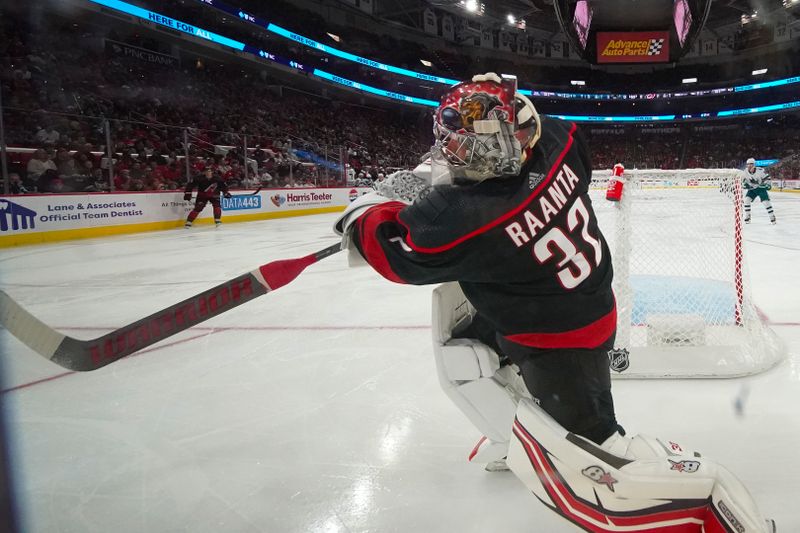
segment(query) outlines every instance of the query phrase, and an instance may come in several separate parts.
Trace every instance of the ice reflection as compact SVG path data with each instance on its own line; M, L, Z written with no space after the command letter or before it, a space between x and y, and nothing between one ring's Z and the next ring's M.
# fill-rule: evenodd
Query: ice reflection
M406 448L406 442L409 436L412 421L410 417L406 416L398 420L391 421L384 431L384 435L379 448L380 456L382 460L382 464L390 464L395 462L398 454L402 450Z

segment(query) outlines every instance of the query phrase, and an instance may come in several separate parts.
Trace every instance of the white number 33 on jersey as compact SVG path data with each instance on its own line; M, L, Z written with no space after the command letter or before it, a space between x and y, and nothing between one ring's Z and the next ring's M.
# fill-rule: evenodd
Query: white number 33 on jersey
M593 252L594 266L599 266L602 259L602 246L599 240L590 235L588 229L590 218L589 212L582 200L578 198L570 209L567 215L567 222L569 235L559 227L554 227L537 240L533 247L533 254L540 264L544 264L554 258L557 252L560 257L557 266L563 268L556 273L560 282L565 289L573 289L590 276L593 266L584 253L588 251L590 246ZM577 241L583 251L576 246L575 237L570 234L581 224L580 236L584 242Z

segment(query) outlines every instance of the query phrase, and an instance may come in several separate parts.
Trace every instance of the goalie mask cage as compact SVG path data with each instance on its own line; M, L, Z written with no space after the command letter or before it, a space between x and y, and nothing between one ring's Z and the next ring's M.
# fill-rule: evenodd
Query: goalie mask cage
M748 375L766 370L781 360L785 348L752 302L742 230L742 194L738 171L730 169L689 169L685 170L625 170L622 201L612 203L604 198L611 171L593 172L591 195L600 226L612 252L614 271L614 290L617 302L618 326L615 349L610 355L615 377L646 378L716 378Z

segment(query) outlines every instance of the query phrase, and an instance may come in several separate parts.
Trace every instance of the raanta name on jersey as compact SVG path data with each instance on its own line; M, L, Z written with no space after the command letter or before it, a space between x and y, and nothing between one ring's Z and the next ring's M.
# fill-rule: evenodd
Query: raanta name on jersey
M548 187L531 202L531 206L522 213L524 224L518 221L512 222L505 226L505 231L517 247L521 247L535 237L540 230L544 228L549 221L560 213L562 208L567 204L568 198L581 180L567 164L563 164L556 176L551 182ZM579 210L586 207L580 202ZM583 220L589 220L587 215Z

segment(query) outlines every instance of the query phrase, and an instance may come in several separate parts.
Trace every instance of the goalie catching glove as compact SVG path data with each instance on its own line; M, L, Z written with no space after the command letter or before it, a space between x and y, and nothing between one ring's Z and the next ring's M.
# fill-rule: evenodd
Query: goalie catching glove
M402 201L408 203L412 203L418 199L427 195L431 187L430 181L421 176L417 170L421 167L417 167L414 171L403 170L397 171L391 174L384 180L376 184L377 192L389 199Z
M403 170L392 173L384 180L376 184L377 191L370 192L356 198L342 213L334 223L334 232L342 237L342 249L348 249L348 261L351 266L358 266L366 264L357 250L350 246L350 229L356 220L373 206L392 201L398 201L408 205L412 203L417 199L425 196L430 190L430 181L417 174L416 171Z

